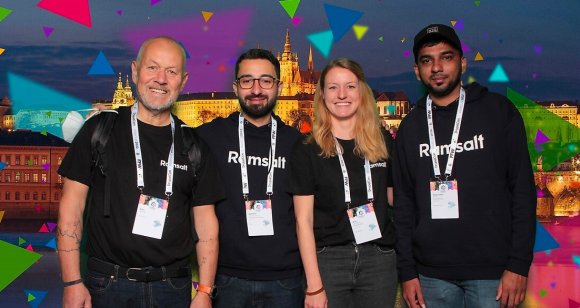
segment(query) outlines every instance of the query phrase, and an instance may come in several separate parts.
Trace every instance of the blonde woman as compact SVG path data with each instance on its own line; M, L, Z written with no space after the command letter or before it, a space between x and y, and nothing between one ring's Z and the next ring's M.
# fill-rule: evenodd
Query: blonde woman
M362 69L358 63L348 59L338 59L330 62L322 72L315 96L315 118L312 134L295 147L290 165L290 192L294 194L294 199L298 241L307 281L305 307L393 307L395 300L397 279L394 246L394 231L387 207L392 203L392 190L389 153L392 141L390 136L381 126L372 92L366 82Z

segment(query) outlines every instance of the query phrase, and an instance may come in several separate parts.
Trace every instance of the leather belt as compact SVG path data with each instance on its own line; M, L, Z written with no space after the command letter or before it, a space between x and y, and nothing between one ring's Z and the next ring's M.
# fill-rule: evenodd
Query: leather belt
M191 275L191 266L182 267L184 266L164 266L156 268L155 267L127 268L92 257L88 261L87 267L91 270L107 275L110 275L116 278L125 278L132 281L145 282L150 282L162 280L169 278L186 277Z

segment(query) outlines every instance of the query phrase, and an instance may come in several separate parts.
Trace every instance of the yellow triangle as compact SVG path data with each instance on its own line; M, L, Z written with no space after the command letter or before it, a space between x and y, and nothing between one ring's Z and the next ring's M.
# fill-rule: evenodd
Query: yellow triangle
M2 221L5 211L0 211L0 223Z
M476 61L483 61L484 59L480 52L477 52L477 53L474 59Z
M0 55L2 55L4 53L5 49L1 48L0 49Z
M453 20L450 21L453 27L455 27L457 21Z
M353 29L357 38L357 40L361 40L368 30L368 26L360 25L355 25L357 24L353 25Z
M468 77L468 81L467 84L470 84L476 82L476 79L472 76L471 75Z
M401 43L404 43L405 42L405 38L404 36L401 40Z
M206 11L202 11L202 15L204 19L205 22L208 22L213 15L213 12Z

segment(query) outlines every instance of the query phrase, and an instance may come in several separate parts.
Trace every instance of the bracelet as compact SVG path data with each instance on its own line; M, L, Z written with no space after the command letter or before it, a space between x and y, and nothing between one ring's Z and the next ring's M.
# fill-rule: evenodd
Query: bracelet
M305 295L307 296L311 296L316 295L322 293L325 289L323 285L320 289L312 292L305 291Z
M63 283L63 287L66 287L78 284L83 282L83 280L84 279L80 278L79 279L67 282L65 282Z

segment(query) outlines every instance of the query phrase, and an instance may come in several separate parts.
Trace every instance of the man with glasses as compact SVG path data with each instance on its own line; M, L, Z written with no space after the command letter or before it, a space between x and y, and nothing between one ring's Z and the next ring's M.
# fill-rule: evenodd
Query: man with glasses
M260 49L252 49L239 56L236 65L233 89L239 99L241 112L235 112L226 118L219 118L198 128L198 133L208 144L215 159L226 190L226 199L216 204L216 212L220 225L219 235L220 239L218 268L215 284L217 295L213 303L215 307L303 307L304 293L301 262L297 243L292 196L286 192L287 160L295 143L301 138L299 132L283 123L281 119L273 113L281 89L280 74L280 63L271 52Z

